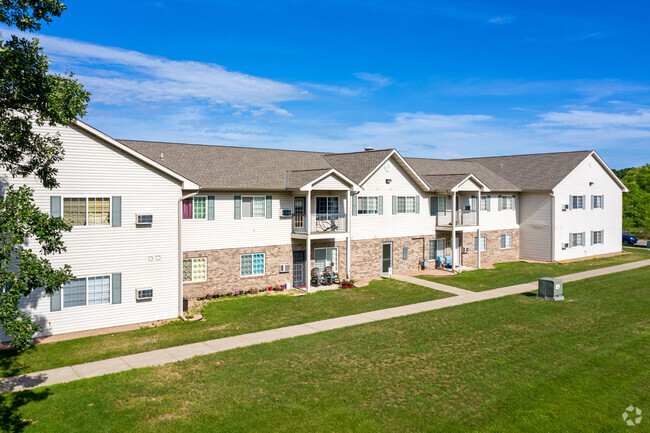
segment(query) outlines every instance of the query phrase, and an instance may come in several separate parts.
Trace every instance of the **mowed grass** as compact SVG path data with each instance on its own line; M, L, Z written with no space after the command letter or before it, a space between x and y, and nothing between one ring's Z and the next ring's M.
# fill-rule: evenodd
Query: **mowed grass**
M542 277L554 277L642 260L650 259L650 249L625 247L626 254L557 264L545 263L509 262L495 264L494 268L465 271L457 275L440 277L424 276L419 276L419 278L464 289L475 291L482 291L534 281Z
M81 363L201 341L259 331L335 317L448 297L452 295L425 287L397 281L377 280L364 287L344 290L326 291L300 296L278 294L236 298L221 298L208 303L203 311L204 321L190 322L173 322L154 328L150 327L132 331L38 345L19 355L10 350L0 350L0 376L5 377L19 374Z
M158 368L143 369L41 389L0 396L4 427L36 432L117 431L160 432L413 432L541 432L632 431L623 422L621 414L630 403L643 409L650 407L650 378L647 361L650 357L650 303L649 292L650 266L639 269L565 284L566 302L543 301L528 295L516 295L214 354ZM635 431L648 431L645 417Z

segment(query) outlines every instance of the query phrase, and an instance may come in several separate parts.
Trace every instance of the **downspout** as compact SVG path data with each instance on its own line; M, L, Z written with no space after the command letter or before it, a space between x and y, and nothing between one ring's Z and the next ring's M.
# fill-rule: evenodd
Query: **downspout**
M458 264L456 262L456 257L455 250L459 249L460 245L456 245L456 215L457 217L456 208L456 202L457 198L456 191L453 191L452 200L452 259L452 271L455 271ZM460 260L460 251L458 251L458 257Z
M179 271L178 276L178 291L179 295L178 304L179 316L182 320L186 321L188 320L184 317L183 304L184 297L183 296L183 258L182 235L182 204L185 199L190 198L198 194L199 190L180 197L178 203L178 255L179 259L178 268Z
M481 235L480 224L481 197L481 192L479 189L478 194L477 203L477 227L478 225L477 232L477 242L478 246L477 251L477 268L480 269L481 267L481 260L480 239Z

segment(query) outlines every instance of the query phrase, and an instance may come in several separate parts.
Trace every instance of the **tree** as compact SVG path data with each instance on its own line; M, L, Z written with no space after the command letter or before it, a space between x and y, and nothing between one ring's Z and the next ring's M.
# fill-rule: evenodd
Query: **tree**
M630 192L623 195L623 226L626 231L631 231L643 235L650 233L650 163L643 166L627 168L617 171L617 173Z
M90 94L70 75L49 74L49 60L43 53L38 40L12 36L8 41L0 40L0 167L8 172L13 178L33 175L47 188L57 188L55 164L64 158L63 147L58 135L43 135L34 130L34 126L53 125L68 125L85 114ZM51 294L73 278L70 268L66 266L55 270L45 256L65 251L61 234L71 229L70 225L61 218L52 218L38 209L34 203L32 190L24 186L16 188L10 185L0 199L0 325L4 333L12 339L12 345L19 350L29 347L33 334L42 328L19 309L19 300L39 287ZM0 21L24 31L40 30L41 22L49 23L66 9L59 0L0 0ZM27 238L35 239L39 245L38 253L26 247Z

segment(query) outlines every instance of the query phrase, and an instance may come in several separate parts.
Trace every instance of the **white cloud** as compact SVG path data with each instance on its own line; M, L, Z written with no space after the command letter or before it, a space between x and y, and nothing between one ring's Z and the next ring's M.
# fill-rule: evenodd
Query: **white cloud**
M553 127L559 126L575 128L602 129L603 128L622 127L650 128L650 110L644 109L639 109L632 113L614 113L579 110L571 110L567 112L551 112L540 115L542 122L535 123L533 126L542 127L552 126Z
M488 20L489 23L498 24L506 24L510 23L515 19L511 16L497 16Z
M354 75L359 79L370 82L378 87L385 87L389 85L393 82L392 78L381 74L375 73L359 72Z
M254 108L256 113L269 112L285 116L289 113L275 105L283 102L310 98L309 92L295 85L228 70L219 64L190 61L179 61L150 55L135 51L103 46L62 38L38 35L45 52L56 60L56 69L62 71L71 69L78 72L77 77L93 94L92 101L107 104L130 104L146 102L206 102L211 104L238 105L245 110ZM28 38L34 35L15 31L7 32Z

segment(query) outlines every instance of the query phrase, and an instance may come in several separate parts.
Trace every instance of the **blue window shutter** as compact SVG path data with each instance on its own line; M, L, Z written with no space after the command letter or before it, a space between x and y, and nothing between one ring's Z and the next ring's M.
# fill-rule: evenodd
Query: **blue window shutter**
M112 273L112 304L121 304L122 284L122 273Z
M113 196L111 200L112 202L112 226L115 227L121 227L121 196Z
M352 196L352 201L351 214L353 215L357 215L358 207L358 198L355 194L355 196Z
M586 195L581 196L583 197L583 201L582 208L584 211L587 207L586 206Z
M569 195L569 204L568 208L570 211L573 207L573 196L571 195Z
M392 196L392 213L393 215L397 214L397 198L396 196Z
M517 207L516 199L516 195L513 194L512 196L513 204L513 210L516 210L517 209L516 205Z
M242 200L241 196L234 196L234 219L241 219L241 204Z
M61 309L61 289L57 290L57 291L50 294L50 311L60 311Z
M572 246L572 233L569 233L569 244L568 242L569 248L572 248L573 244Z
M604 194L602 195L601 196L601 209L604 209L604 196L605 198Z
M438 197L436 196L430 196L429 199L430 216L435 216L437 215L438 203Z
M383 215L383 196L378 196L378 215Z
M50 216L53 217L61 217L61 196L51 196L50 199Z
M406 260L408 259L408 247L403 247L403 259Z
M503 208L503 199L502 195L499 195L498 198L498 209L500 212Z
M420 212L420 197L419 195L415 197L415 213L419 214Z
M207 219L210 220L214 220L215 216L215 196L208 196L207 199L208 203L207 204Z
M486 211L490 211L491 209L490 210L491 204L491 197L492 196L488 195L486 197L487 202Z
M266 196L266 217L267 219L271 219L272 217L272 196Z

